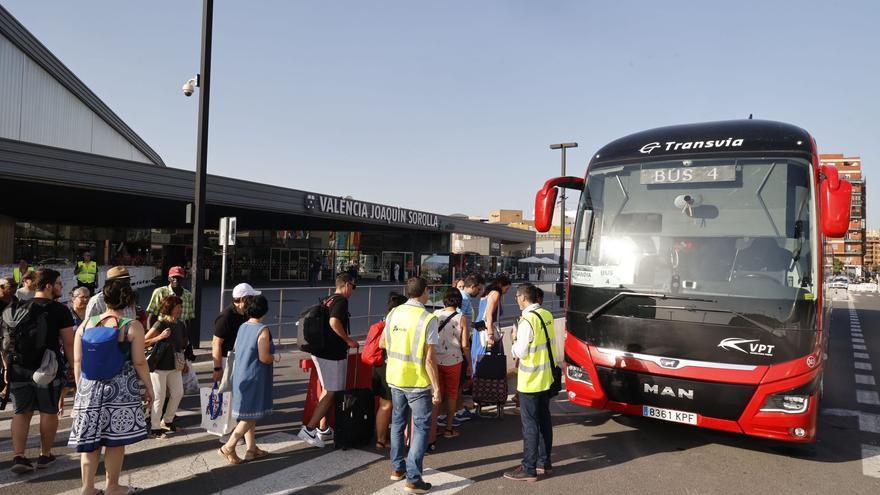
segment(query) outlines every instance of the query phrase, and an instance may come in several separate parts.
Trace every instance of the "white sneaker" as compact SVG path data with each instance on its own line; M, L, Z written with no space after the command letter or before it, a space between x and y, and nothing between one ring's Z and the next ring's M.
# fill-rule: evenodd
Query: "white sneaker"
M319 428L317 430L317 435L322 441L326 443L334 440L334 431L332 427L328 427L325 431Z
M299 432L298 437L310 445L319 448L323 448L325 445L318 433L318 429L314 429L310 431L307 427L303 426Z

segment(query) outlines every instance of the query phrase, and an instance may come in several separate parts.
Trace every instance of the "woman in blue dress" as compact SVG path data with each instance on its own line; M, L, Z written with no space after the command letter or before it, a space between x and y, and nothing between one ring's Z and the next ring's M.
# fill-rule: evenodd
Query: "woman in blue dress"
M273 407L273 370L275 347L268 327L261 323L268 310L268 302L264 296L256 295L251 298L245 309L245 314L249 319L240 326L235 345L235 356L233 368L232 407L233 415L238 422L227 443L220 448L219 454L232 464L239 464L244 461L238 457L235 448L243 436L247 447L244 462L269 455L256 445L255 434L256 421L271 415Z
M489 349L499 352L503 348L501 342L503 336L500 330L500 319L503 314L502 301L503 296L511 288L511 281L506 275L500 275L487 285L480 300L477 321L485 323L485 331L473 331L471 351L473 364L472 369L475 377L478 362Z

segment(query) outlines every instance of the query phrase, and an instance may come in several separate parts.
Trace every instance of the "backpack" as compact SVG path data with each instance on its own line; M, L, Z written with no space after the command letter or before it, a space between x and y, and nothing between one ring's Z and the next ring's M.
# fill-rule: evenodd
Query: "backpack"
M8 366L14 370L16 375L31 377L34 371L40 368L48 342L48 312L42 304L35 304L33 300L27 301L16 301L5 308L2 315L2 352Z
M361 356L361 362L367 365L376 367L384 365L384 360L383 349L378 346L383 336L385 325L385 321L379 321L371 326L368 332L367 338Z
M297 343L301 351L313 354L320 352L324 349L327 332L332 332L330 325L330 308L335 301L335 295L319 301L318 303L308 307L301 313L299 321L297 322L298 332Z
M97 321L96 326L83 330L81 341L82 348L81 373L85 378L98 381L111 379L120 373L129 353L126 351L127 337L130 324L133 320L126 318L118 318L111 315ZM117 324L113 327L101 326L109 318L117 318ZM120 328L124 329L124 337L122 343L118 339L118 332Z

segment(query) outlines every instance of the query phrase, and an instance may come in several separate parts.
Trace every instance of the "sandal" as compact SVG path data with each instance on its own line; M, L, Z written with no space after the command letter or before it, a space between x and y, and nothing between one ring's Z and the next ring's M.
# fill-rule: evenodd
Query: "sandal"
M242 463L242 460L238 457L236 452L234 450L231 452L226 452L223 447L219 447L218 454L226 459L230 464L237 465Z
M257 447L253 450L247 450L245 456L244 461L250 461L264 457L268 456L270 453Z
M376 449L381 450L385 450L390 448L390 443L386 443L380 442L377 441L375 447Z
M444 430L444 438L448 439L457 437L461 434L453 428L449 428Z

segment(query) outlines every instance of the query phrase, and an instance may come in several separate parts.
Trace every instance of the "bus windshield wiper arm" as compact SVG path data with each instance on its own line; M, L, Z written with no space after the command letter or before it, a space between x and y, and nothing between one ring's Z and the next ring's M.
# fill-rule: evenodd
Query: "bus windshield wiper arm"
M759 328L770 333L775 335L780 332L771 328L766 325L755 320L749 317L744 314L730 309L722 308L715 309L707 308L696 308L696 307L690 310L695 311L699 311L731 314L739 317L745 320Z
M669 299L716 303L718 301L711 299L699 298L687 296L682 296L659 293L637 292L619 292L586 315L586 320L589 321L605 312L622 299L629 297L652 297L662 299Z

